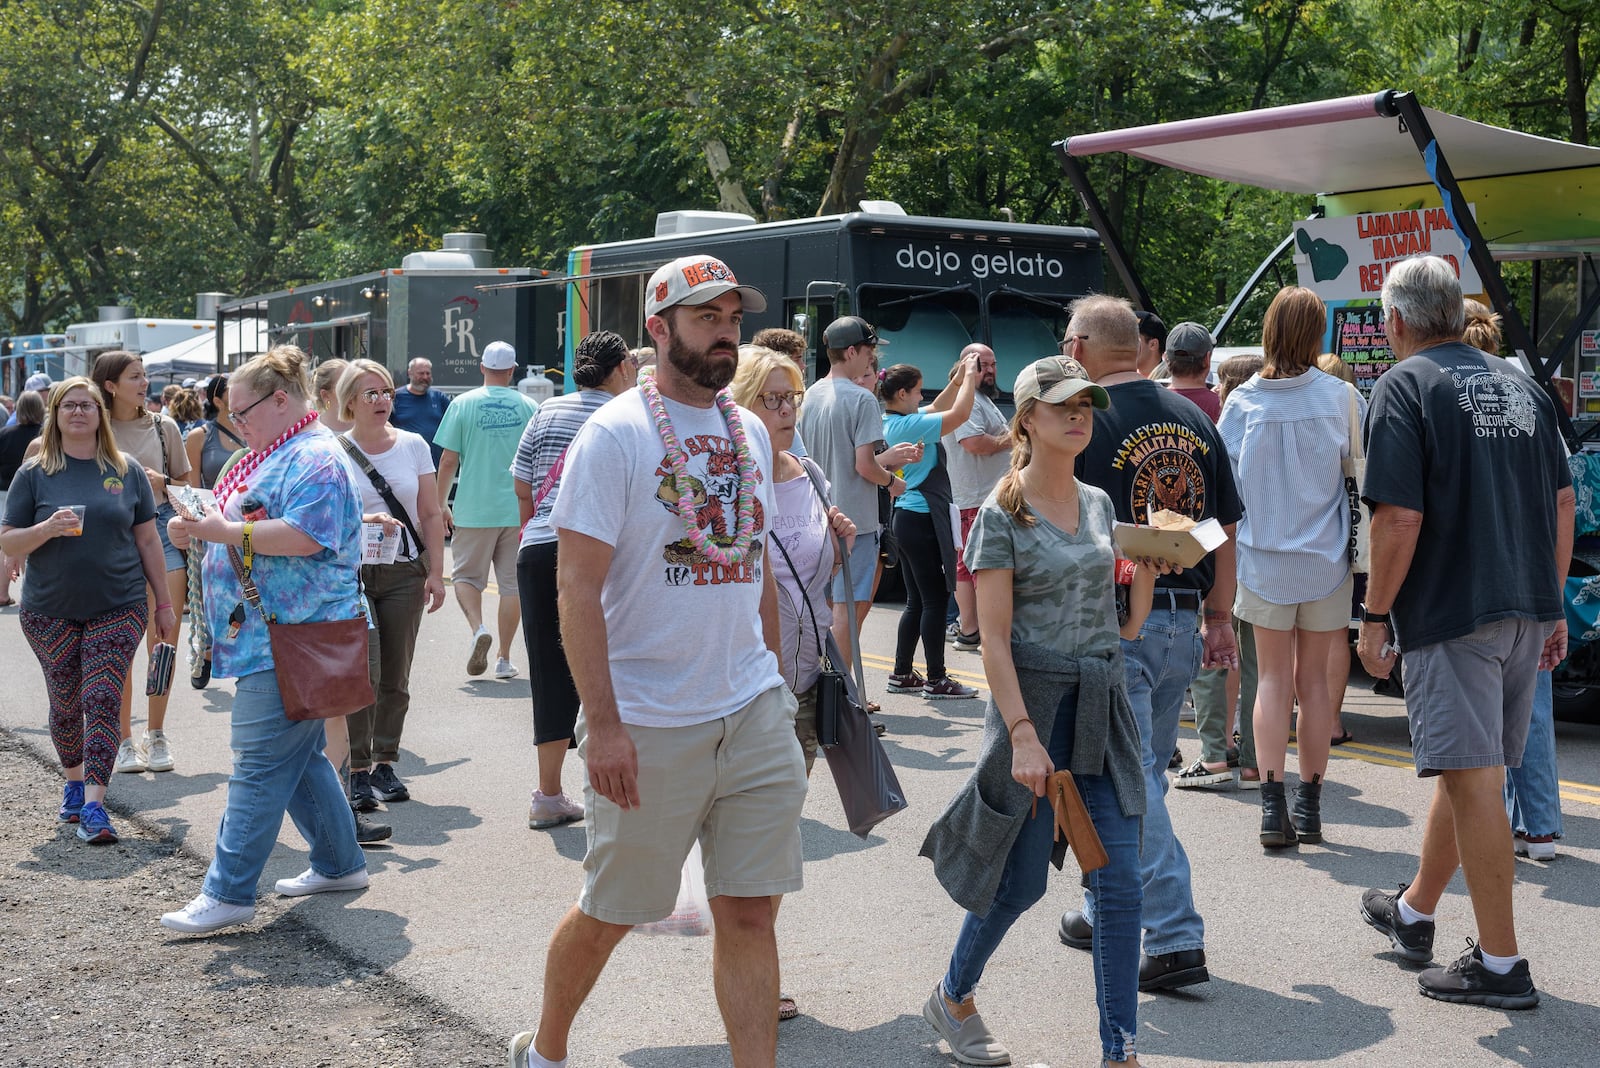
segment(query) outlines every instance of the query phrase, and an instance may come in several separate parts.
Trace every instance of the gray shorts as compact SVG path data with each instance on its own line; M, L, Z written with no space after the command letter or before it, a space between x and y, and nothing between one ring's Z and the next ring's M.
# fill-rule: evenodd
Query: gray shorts
M1465 636L1404 651L1404 681L1415 768L1420 777L1436 775L1442 771L1502 766L1519 768L1528 732L1539 656L1555 625L1515 617L1486 624Z

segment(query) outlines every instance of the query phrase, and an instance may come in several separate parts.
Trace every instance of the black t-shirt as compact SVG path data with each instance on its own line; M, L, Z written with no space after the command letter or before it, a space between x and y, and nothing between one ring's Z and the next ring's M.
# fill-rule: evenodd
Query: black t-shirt
M1237 523L1244 513L1225 448L1210 418L1192 402L1148 379L1109 386L1110 408L1095 412L1091 442L1077 462L1077 476L1109 493L1119 522L1147 524L1150 511L1165 509L1199 520L1215 518L1224 526ZM1159 587L1209 592L1215 580L1214 552L1193 568L1156 579Z
M1362 493L1370 505L1390 504L1423 514L1415 555L1392 606L1395 631L1404 647L1413 648L1459 637L1498 619L1516 617L1552 622L1563 612L1555 558L1557 491L1572 484L1554 406L1548 395L1516 366L1460 342L1430 347L1398 363L1375 383L1364 432L1369 460Z
M155 519L156 507L150 484L141 466L130 461L126 475L118 476L113 468L101 469L96 461L67 458L64 470L48 476L37 463L20 469L10 487L3 522L15 528L31 527L48 518L59 508L74 505L86 506L82 535L51 538L31 553L21 601L24 609L57 619L88 620L145 601L146 581L134 535L135 525Z
M42 424L17 424L0 429L0 490L8 490L13 477L23 462L28 445L39 436L42 430Z

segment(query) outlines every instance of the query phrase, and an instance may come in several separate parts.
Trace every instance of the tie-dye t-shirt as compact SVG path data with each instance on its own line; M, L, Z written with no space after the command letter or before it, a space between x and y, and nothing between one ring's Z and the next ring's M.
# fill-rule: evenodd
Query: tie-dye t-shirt
M342 450L331 433L316 422L274 451L229 499L223 513L233 522L241 519L240 503L248 497L262 503L269 519L281 519L326 548L310 556L274 556L254 553L251 571L264 609L281 623L317 622L366 615L358 584L360 552L360 497ZM228 638L229 617L243 598L238 579L224 546L208 545L203 571L207 619L213 638L213 673L219 677L238 677L274 669L268 635L260 613L247 605L239 635Z

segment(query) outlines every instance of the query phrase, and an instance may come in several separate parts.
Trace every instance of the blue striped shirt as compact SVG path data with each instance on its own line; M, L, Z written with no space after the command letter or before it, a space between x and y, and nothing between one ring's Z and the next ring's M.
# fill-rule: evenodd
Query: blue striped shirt
M564 394L542 403L523 431L510 469L514 479L530 485L532 495L537 498L544 481L590 416L612 398L611 394L595 389L585 389L573 394ZM519 547L557 541L557 533L548 523L560 482L559 475L550 490L538 503L533 516L524 526Z
M1333 593L1348 575L1349 513L1341 463L1349 455L1351 386L1313 367L1293 379L1264 379L1258 374L1230 393L1218 424L1246 512L1237 527L1237 582L1270 604L1313 603ZM1366 405L1357 397L1356 434Z

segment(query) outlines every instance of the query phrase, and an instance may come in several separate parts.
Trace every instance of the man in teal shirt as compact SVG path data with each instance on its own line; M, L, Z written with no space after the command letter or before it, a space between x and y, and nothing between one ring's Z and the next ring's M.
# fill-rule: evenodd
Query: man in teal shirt
M521 518L509 470L524 429L536 410L536 403L510 386L517 364L514 347L498 340L485 347L480 361L484 385L457 397L446 411L433 441L441 451L437 472L441 498L448 501L450 486L460 471L454 504L442 506L447 533L452 534L453 582L456 598L473 633L466 672L474 677L485 673L492 637L483 620L483 595L492 565L499 591L496 679L511 679L518 673L509 656L521 614L515 576Z

